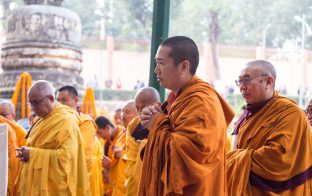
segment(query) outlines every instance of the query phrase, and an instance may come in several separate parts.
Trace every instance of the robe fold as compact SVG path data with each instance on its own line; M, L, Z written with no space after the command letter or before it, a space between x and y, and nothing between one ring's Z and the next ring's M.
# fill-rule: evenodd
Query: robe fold
M138 154L139 152L139 144L132 135L137 126L141 123L141 121L139 117L137 117L129 123L126 133L126 150L125 154L123 158L126 162L125 167L125 173L126 177L125 181L126 195L129 196L133 196L137 195L138 191L138 187L139 185L134 179L136 175L139 175L140 171L135 172Z
M20 166L18 158L16 157L17 153L16 152L16 148L18 148L18 144L17 139L15 133L13 129L10 125L10 121L1 116L0 117L0 124L6 124L8 127L8 190L7 194L8 196L12 196L16 195L15 185L15 181L18 175L19 167Z
M83 147L83 143L76 117L75 118L72 112L71 114L65 106L58 104L45 118L40 118L32 128L28 140L28 146L30 149L29 158L28 162L22 162L20 174L17 182L19 183L19 194L22 196L31 196L42 195L46 196L51 195L56 195L60 196L65 195L74 195L78 196L83 195L91 195L90 186Z
M125 150L125 146L126 132L124 128L122 131L120 131L118 136L117 136L115 145L112 146L112 150L114 148L118 148L122 149L121 157L118 159L116 159L113 152L112 158L113 156L112 163L109 169L109 176L112 189L112 196L121 196L125 195L125 184L124 186L125 180L125 161L122 157L124 156Z
M206 195L217 196L223 196L227 194L226 185L225 161L226 155L226 137L227 127L234 116L234 112L219 94L208 84L194 75L191 80L178 92L180 92L170 107L168 115L162 114L158 114L153 121L150 131L144 155L142 173L139 190L139 196L185 195L206 196Z
M103 148L100 141L96 138L95 139L93 149L93 154L92 159L93 165L92 169L93 169L91 185L92 196L103 196L104 194L103 172L103 170L101 160L104 153L103 150Z
M261 109L251 116L239 127L238 132L237 149L232 151L227 154L227 179L229 195L251 195L255 196L270 195L303 195L307 196L312 195L312 185L311 181L312 173L312 146L311 133L310 127L303 111L291 100L287 98L276 95L261 108Z

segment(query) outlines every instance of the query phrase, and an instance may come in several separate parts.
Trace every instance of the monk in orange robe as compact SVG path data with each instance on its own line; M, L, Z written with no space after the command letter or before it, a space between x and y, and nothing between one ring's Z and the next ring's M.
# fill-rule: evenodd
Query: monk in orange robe
M16 195L16 192L14 184L18 174L19 168L19 162L17 157L16 156L16 148L18 148L18 145L15 133L9 123L11 122L1 116L0 117L0 124L4 124L7 125L8 129L8 189L7 194L8 196L12 196Z
M103 116L100 116L95 119L95 122L97 126L97 134L101 139L105 141L104 145L103 146L104 150L104 154L102 158L103 173L104 187L104 191L107 196L112 195L112 190L111 181L109 175L109 169L111 165L115 165L117 161L114 157L113 148L116 144L119 135L122 131L124 127L118 126L114 126L109 119Z
M32 84L28 93L29 101L32 109L40 119L39 119L28 133L28 144L18 149L18 156L22 162L19 177L17 181L19 188L18 192L21 196L44 195L84 195L91 195L86 163L83 147L83 143L77 121L72 112L69 112L68 107L57 103L54 96L54 91L52 86L48 81L40 80Z
M24 146L26 145L26 141L25 137L27 133L25 129L20 125L16 123L14 119L15 119L16 115L15 111L14 106L10 101L2 101L0 104L0 116L2 116L8 120L10 124L10 125L14 131L15 132L18 143L18 147Z
M249 196L278 195L282 196L303 195L307 196L312 195L312 183L311 179L312 163L312 145L311 132L307 119L303 111L299 108L295 102L289 99L278 95L274 89L276 77L276 72L274 66L269 62L262 60L258 60L247 63L236 82L247 104L244 108L243 112L235 125L233 134L236 136L236 149L228 153L226 166L227 172L228 195L236 195Z
M308 99L308 103L306 108L306 112L310 126L312 126L312 97Z
M158 49L156 56L156 61L157 65L154 71L161 86L168 89L172 90L165 103L161 108L158 104L144 108L140 116L143 125L150 131L144 154L142 173L139 190L139 196L195 195L198 196L206 195L217 196L226 195L226 175L225 170L226 148L226 135L227 127L234 116L234 113L229 106L217 92L207 83L203 81L195 75L199 60L199 53L196 45L190 38L182 36L174 36L163 41Z
M129 196L137 195L138 191L139 184L139 180L135 180L140 178L141 174L141 162L140 158L139 151L145 145L148 135L149 131L145 129L141 124L141 118L137 117L129 123L127 128L126 135L126 150L123 158L126 162L125 166L126 178L125 183L126 191L126 195ZM160 103L160 98L159 94L157 90L151 87L146 87L141 89L136 93L135 98L135 105L138 113L141 113L142 109L148 106Z

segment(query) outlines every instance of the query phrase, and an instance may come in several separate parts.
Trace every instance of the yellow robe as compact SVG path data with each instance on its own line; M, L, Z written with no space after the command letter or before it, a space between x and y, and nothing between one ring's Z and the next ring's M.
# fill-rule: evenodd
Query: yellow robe
M303 174L307 170L312 168L312 139L307 139L312 137L309 124L303 111L292 101L283 97L275 96L244 123L240 127L238 131L238 136L237 149L232 151L227 154L227 175L228 191L229 195L246 196L278 195L287 196L303 195L307 196L312 195L312 188L311 177L304 181L296 185L294 177Z
M14 121L11 121L7 120L7 125L8 123L13 130L14 130L18 144L18 147L25 146L26 146L27 142L25 137L26 137L27 132L26 131L22 126L18 124Z
M14 130L13 129L9 124L10 121L1 116L0 117L0 124L6 124L8 127L8 191L7 195L9 196L13 196L16 195L16 191L14 185L18 174L19 168L19 161L17 157L16 156L16 149L18 146L18 145Z
M87 166L89 177L90 181L92 179L93 167L92 169L93 165L92 160L94 159L92 158L93 150L96 134L96 125L93 119L88 115L80 113L79 116L80 117L79 126L81 134L83 141L84 150Z
M103 196L104 194L103 172L103 170L101 160L104 153L103 152L103 148L100 141L99 142L98 138L95 138L95 140L93 148L93 154L92 158L93 164L93 169L91 185L92 195L95 196Z
M126 195L128 196L132 196L137 195L138 189L139 184L135 184L134 177L139 174L138 173L134 173L135 171L136 162L139 148L139 145L132 136L134 129L138 126L141 121L139 117L137 117L129 123L126 133L126 150L125 154L122 158L126 161L125 168L125 173L126 177L125 181Z
M125 143L126 135L125 131L121 131L118 136L117 139L116 143L114 147L117 148L122 148L123 150L120 158L118 159L112 159L112 163L109 169L109 175L111 183L112 191L112 196L121 196L125 195L125 185L124 187L125 179L125 160L122 158L124 154L125 150Z
M30 154L28 162L22 162L21 169L18 181L19 185L19 192L21 196L52 195L62 196L73 195L79 196L91 195L90 186L84 152L83 149L83 144L77 121L77 119L68 110L65 106L59 104L45 117L39 119L37 123L33 126L28 139L28 147L30 147Z
M183 88L178 96L172 104L168 115L162 114L158 114L152 123L144 155L141 179L138 195L142 196L183 195L206 196L222 196L226 195L225 165L226 153L226 135L227 127L234 116L234 113L229 106L223 99L209 84L194 76Z

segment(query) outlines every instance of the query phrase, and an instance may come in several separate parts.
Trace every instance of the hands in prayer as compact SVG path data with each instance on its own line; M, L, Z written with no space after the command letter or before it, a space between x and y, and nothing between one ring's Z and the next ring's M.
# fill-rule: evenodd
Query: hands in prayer
M29 154L30 148L28 147L23 146L20 148L16 148L17 153L17 157L22 161L27 162L29 159Z
M139 115L141 119L141 123L146 129L150 130L152 122L153 122L154 118L158 113L162 113L161 106L160 108L159 104L153 104L155 105L145 107Z
M104 155L102 158L102 166L107 169L109 169L110 168L111 160L110 158Z

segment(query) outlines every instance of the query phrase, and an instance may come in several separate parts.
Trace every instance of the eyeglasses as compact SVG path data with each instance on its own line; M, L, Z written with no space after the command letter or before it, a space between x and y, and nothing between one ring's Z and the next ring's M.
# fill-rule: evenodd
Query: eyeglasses
M0 116L6 117L13 114L14 113L0 113Z
M46 96L45 96L38 101L36 100L29 100L29 105L30 103L31 107L38 107L41 102L46 98L50 96L48 95Z
M242 85L246 85L250 84L251 81L256 78L260 77L269 76L267 75L260 75L258 76L254 76L252 77L248 76L241 78L237 80L235 80L236 85L239 87Z

